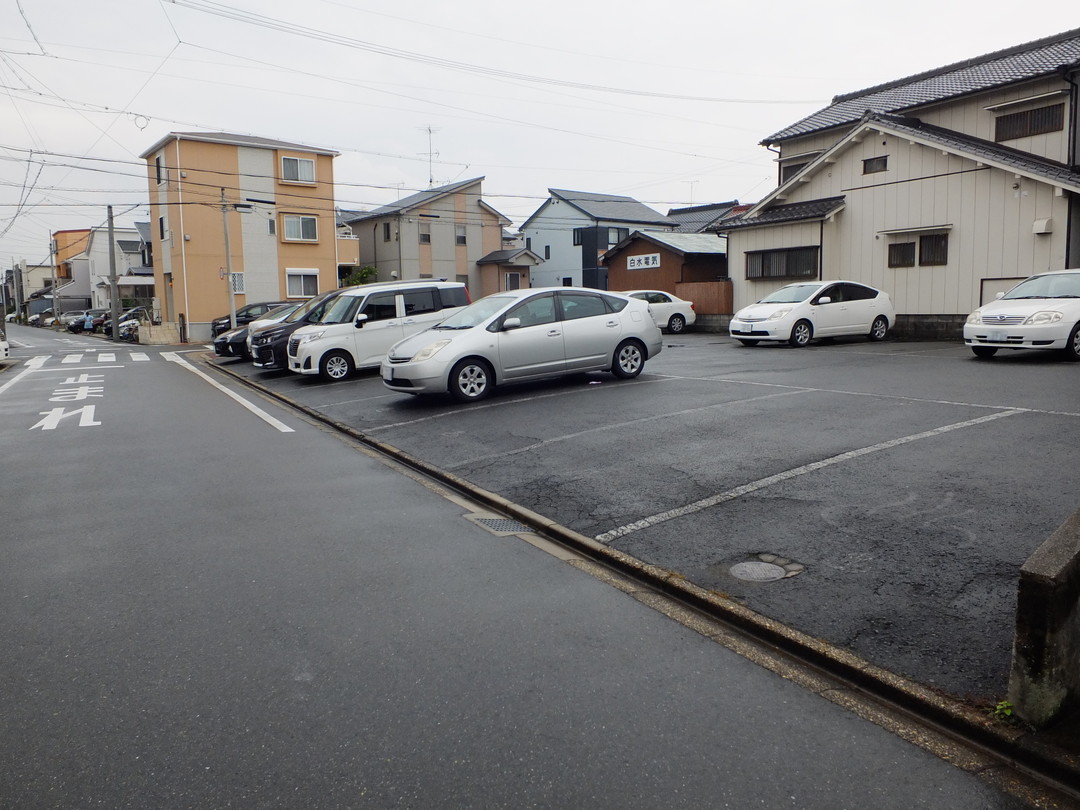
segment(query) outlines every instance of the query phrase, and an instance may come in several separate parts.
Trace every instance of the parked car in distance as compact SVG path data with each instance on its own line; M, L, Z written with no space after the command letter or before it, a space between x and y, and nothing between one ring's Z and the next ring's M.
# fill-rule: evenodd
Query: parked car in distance
M1040 273L1021 282L989 303L978 308L969 315L963 329L964 340L977 358L991 358L1001 349L1030 349L1059 350L1070 360L1080 360L1080 268Z
M256 328L249 328L249 344L253 365L266 370L288 369L287 347L288 341L293 332L307 324L317 322L321 317L329 303L344 291L352 288L341 288L319 294L305 301L281 321Z
M431 328L393 344L379 368L385 387L406 394L449 393L460 402L477 401L487 396L495 386L591 371L608 371L625 380L639 375L646 361L662 350L662 335L646 302L616 293L570 287L511 290L487 296L456 312Z
M696 315L693 302L682 299L668 292L656 290L635 290L622 293L622 294L645 301L649 304L658 325L662 330L666 329L670 334L679 334L696 323Z
M769 294L759 301L736 312L729 325L729 334L746 346L753 346L762 341L786 342L795 347L805 347L812 339L864 335L873 341L883 340L895 321L895 312L890 296L882 291L857 282L838 280L798 282L787 285Z
M361 285L342 292L318 319L297 330L288 341L288 368L300 374L318 374L330 381L347 378L356 368L377 368L391 346L409 335L422 331L447 317L447 311L469 305L469 296L464 283L442 279L419 279Z
M252 321L263 316L271 310L291 303L286 301L273 301L246 304L236 309L236 327L248 324ZM224 315L211 320L211 335L214 337L232 328L230 315Z
M85 311L84 317L80 319L76 319L67 324L67 330L77 334L86 331L85 323L88 316L92 322L99 320L103 321L108 315L110 310L102 309L91 309ZM89 331L93 331L92 327Z
M212 342L217 355L225 357L234 357L251 360L251 353L249 342L249 334L252 328L256 328L281 321L297 308L300 304L290 304L272 309L248 324L222 333L216 336Z
M0 360L6 360L9 358L10 352L9 344L7 340L5 332L0 328Z
M53 309L49 308L42 311L42 312L29 315L26 323L31 326L39 327L44 325L44 320L51 318Z
M150 316L149 311L143 306L136 306L126 310L119 315L118 322L120 324L133 319L142 322L150 322ZM106 311L101 324L101 331L108 337L112 337L111 333L112 327L111 311Z

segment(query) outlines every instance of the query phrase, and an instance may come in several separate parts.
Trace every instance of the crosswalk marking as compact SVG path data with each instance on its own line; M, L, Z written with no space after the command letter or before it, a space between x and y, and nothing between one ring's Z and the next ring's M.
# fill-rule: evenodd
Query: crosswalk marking
M101 353L99 352L97 357L98 363L111 363L116 362L116 355L113 353Z
M143 361L149 361L150 357L145 353L141 353L131 352L131 360L136 362Z
M104 352L94 350L85 352L68 352L58 357L60 364L73 366L84 362L102 364L111 364L128 360L132 362L148 362L152 360L152 356L144 352L130 351L126 358L122 352ZM55 361L56 355L38 355L24 361L23 365L35 368L40 368Z
M82 361L82 354L69 354L64 356L61 362L65 364L71 364L78 363Z

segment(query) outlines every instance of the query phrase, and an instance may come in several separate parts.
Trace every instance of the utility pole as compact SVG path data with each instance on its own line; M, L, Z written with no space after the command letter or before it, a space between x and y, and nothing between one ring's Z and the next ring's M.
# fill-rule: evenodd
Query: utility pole
M226 263L226 274L228 289L230 321L230 329L237 329L236 316L230 241L228 214L229 207L226 201L225 189L221 187L221 207L223 220L224 244Z
M120 312L117 275L116 267L113 209L111 205L107 207L108 238L109 250L109 269L112 340L116 343L119 339L119 320Z
M57 247L55 239L50 232L50 248L51 282L50 295L52 302L52 306L53 328L56 332L59 320L59 299L57 295L57 272L56 261ZM38 325L44 325L40 320Z

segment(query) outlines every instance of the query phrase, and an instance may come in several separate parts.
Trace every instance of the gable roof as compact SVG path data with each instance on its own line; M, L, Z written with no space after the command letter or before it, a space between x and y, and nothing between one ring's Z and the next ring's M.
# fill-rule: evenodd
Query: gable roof
M797 221L818 220L827 218L842 209L845 204L845 196L832 197L766 207L754 216L745 215L718 223L714 228L721 233L742 228L783 224Z
M672 227L677 224L674 220L652 209L635 199L627 196L585 192L549 188L550 199L540 206L522 225L519 230L524 230L533 219L550 204L552 199L561 200L597 222L649 225Z
M603 257L614 255L635 240L640 239L668 249L680 255L695 254L716 255L726 255L727 240L716 233L688 233L645 231L637 230L607 251Z
M469 186L480 183L486 178L478 177L467 180L418 192L394 202L366 212L340 212L345 216L342 221L346 223L353 223L359 221L391 215L400 215L446 196L451 195Z
M143 160L157 151L170 141L177 140L187 140L236 146L242 146L306 152L323 155L336 156L340 154L336 151L300 144L253 136L221 132L172 132L162 138L138 156Z
M544 261L539 255L528 249L524 248L518 248L516 249L510 249L494 251L477 260L476 264L510 264L521 265L523 260L530 261L534 264L540 264Z
M923 105L1057 73L1063 68L1076 66L1080 59L1080 28L991 53L855 92L834 97L831 105L773 134L760 143L766 145L818 131L857 122L868 111L876 113L896 113L911 110Z
M731 212L739 203L737 199L728 202L708 204L696 206L669 209L667 216L679 224L675 232L686 233L701 233L710 225Z

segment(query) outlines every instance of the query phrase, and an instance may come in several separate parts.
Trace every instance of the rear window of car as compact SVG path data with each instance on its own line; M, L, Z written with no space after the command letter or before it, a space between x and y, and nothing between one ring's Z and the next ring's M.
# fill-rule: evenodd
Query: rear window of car
M405 315L414 315L438 311L441 307L433 288L423 288L425 289L408 290L403 292Z
M438 293L441 300L441 308L447 308L462 307L469 304L468 295L465 287L461 286L455 287L447 287L439 288Z

